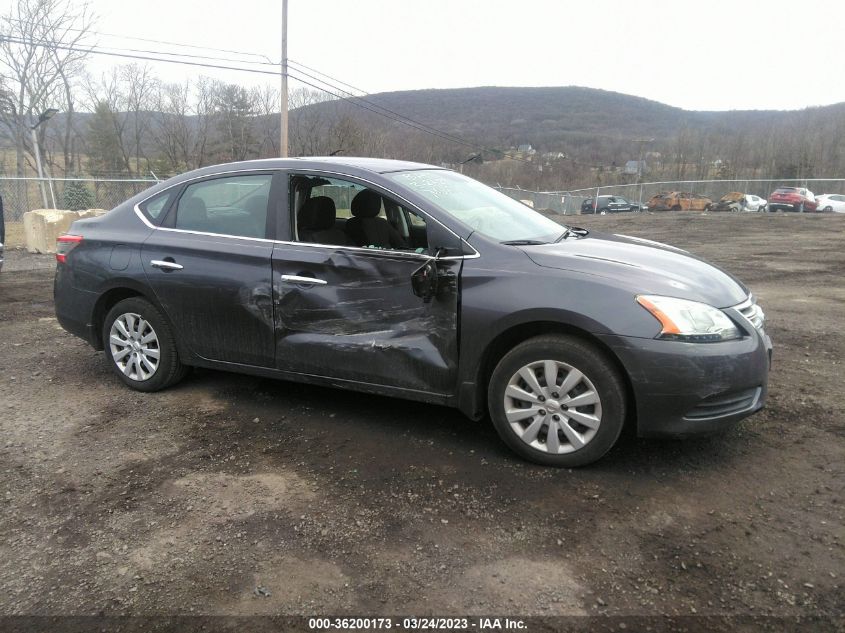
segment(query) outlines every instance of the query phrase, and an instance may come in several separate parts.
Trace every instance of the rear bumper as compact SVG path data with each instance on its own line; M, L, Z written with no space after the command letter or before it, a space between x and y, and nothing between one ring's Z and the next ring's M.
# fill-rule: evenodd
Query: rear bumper
M91 322L98 294L74 288L69 278L70 274L65 266L58 265L54 282L54 300L56 316L59 323L65 330L96 346L96 339L93 326Z
M763 407L765 403L772 346L769 336L756 331L741 340L710 344L699 344L603 335L602 339L616 354L629 374L635 402L638 435L645 437L655 436L678 437L722 432Z
M799 212L801 209L801 203L779 202L774 202L770 201L767 206L768 211L786 211ZM811 207L805 203L803 211L806 213L813 213L817 212L817 208Z

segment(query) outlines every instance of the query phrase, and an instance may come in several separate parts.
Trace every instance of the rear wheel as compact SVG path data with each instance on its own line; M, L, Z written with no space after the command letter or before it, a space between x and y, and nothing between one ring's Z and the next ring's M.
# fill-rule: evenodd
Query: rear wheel
M517 346L502 358L493 373L488 390L488 406L493 424L503 441L520 456L539 464L561 467L583 466L599 459L616 443L624 424L626 407L623 383L615 367L605 355L579 338L560 335L547 335L530 339Z
M681 210L681 206L679 205L675 205L671 207L671 210L675 211L679 211Z
M141 297L132 297L119 302L108 312L104 321L103 334L106 360L112 369L126 385L136 390L149 392L161 390L181 380L188 370L179 360L174 337L169 324L153 304Z

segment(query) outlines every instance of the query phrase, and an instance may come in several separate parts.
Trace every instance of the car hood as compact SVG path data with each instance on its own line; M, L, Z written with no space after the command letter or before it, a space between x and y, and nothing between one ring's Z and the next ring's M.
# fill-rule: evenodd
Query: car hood
M602 276L624 284L637 294L652 294L677 297L702 302L721 308L733 306L747 299L748 290L738 279L717 267L683 250L661 243L634 237L590 232L586 237L571 237L559 243L519 247L538 266Z

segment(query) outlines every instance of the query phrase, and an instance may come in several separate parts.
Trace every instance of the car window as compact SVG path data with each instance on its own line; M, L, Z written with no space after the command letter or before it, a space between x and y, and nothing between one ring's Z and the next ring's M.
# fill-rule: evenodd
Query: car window
M158 224L162 218L162 213L167 207L175 192L174 188L152 197L138 205L141 210L153 223Z
M298 241L332 245L343 245L377 249L404 250L426 252L428 248L426 221L424 217L389 197L358 183L342 179L298 174L291 177L291 205L295 210L293 231Z
M243 237L264 238L266 234L267 209L272 175L268 174L225 177L198 182L187 186L178 201L176 209L175 228L179 229Z

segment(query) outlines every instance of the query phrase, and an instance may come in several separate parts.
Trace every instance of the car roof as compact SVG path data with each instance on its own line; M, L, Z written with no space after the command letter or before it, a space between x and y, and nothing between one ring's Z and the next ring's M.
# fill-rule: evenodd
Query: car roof
M241 169L258 168L262 169L271 168L324 169L339 168L359 170L382 174L403 171L427 169L444 169L444 168L426 164L408 161L390 159L366 157L353 157L327 156L320 157L270 158L236 162L219 165L210 166L206 169L218 170L224 167Z

